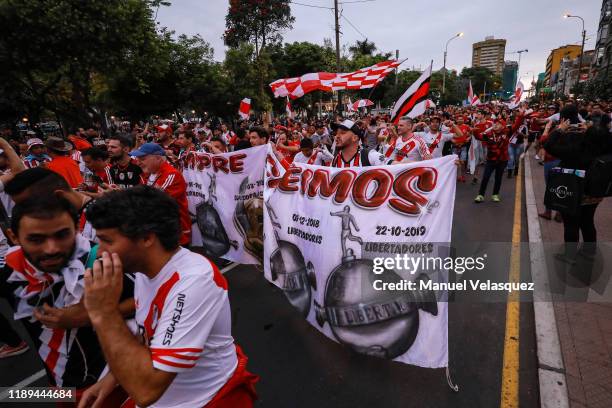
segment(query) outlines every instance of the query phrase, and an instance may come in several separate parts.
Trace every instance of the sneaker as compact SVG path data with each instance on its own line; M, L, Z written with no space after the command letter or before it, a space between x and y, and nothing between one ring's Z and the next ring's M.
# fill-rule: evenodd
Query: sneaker
M500 202L501 200L500 201L500 196L498 195L492 195L492 198L491 198L493 202Z
M474 185L476 185L478 183L478 179L477 177L473 177L472 180L471 184Z
M540 161L541 159L537 153L535 156L534 156L536 160Z
M20 345L14 346L10 346L6 344L0 347L0 359L19 355L25 353L29 348L25 341L21 341Z
M474 200L475 203L480 203L484 201L484 196L482 195L477 195Z

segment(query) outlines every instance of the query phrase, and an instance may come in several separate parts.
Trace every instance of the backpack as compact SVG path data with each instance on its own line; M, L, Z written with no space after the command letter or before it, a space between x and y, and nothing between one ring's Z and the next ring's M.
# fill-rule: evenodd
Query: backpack
M586 172L585 189L585 194L594 197L608 197L612 196L612 154L608 154L595 158Z

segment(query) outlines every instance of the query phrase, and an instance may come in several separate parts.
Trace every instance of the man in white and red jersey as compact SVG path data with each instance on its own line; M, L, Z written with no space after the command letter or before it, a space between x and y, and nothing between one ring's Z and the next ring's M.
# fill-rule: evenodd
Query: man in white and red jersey
M302 163L316 165L325 165L333 160L334 156L328 151L326 147L318 148L314 149L314 144L312 139L305 138L300 141L300 151L295 156L293 160L294 163Z
M446 120L443 124L447 127L445 129L441 129L441 122L440 118L435 116L431 118L428 131L422 132L416 132L416 134L422 137L427 142L430 154L431 154L432 158L437 158L442 157L442 153L445 142L463 138L463 134L460 128L450 120ZM423 122L417 125L425 125Z
M155 143L146 143L130 153L131 156L137 158L139 166L143 169L142 180L142 184L153 186L162 190L175 199L179 207L180 215L180 223L182 233L180 243L185 246L189 244L191 240L191 219L189 214L186 190L187 186L182 174L165 160L165 150L159 145Z
M414 133L412 119L406 117L399 120L398 125L398 136L388 144L383 147L383 153L385 157L392 160L397 163L406 162L410 162L428 160L432 158L426 142L421 136Z
M332 161L331 167L345 168L350 167L361 167L378 165L391 164L392 160L389 159L375 150L369 150L361 146L360 140L363 135L362 131L356 123L348 119L338 123L331 124L332 129L336 131L335 141L338 152Z
M110 372L84 395L81 407L101 399L117 385L121 385L137 406L172 408L186 407L195 408L251 408L256 395L254 385L258 378L246 370L246 358L235 344L231 332L231 315L227 282L216 266L204 257L179 246L180 231L177 222L179 211L175 202L158 190L147 186L138 186L131 189L112 191L97 201L87 212L98 232L102 257L85 276L85 305L107 360ZM135 286L137 337L132 334L116 308L122 274L137 271ZM123 407L135 406L128 403Z

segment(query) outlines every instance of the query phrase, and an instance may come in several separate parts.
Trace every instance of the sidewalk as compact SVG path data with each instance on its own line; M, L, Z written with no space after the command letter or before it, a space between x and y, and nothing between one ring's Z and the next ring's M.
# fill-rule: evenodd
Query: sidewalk
M590 302L554 302L554 309L564 363L570 408L612 408L612 303ZM598 206L595 219L599 242L608 242L606 250L612 240L612 198L607 198ZM533 185L539 212L544 211L543 199L545 188L543 168L533 157L533 150L524 159L530 161ZM563 242L563 224L539 218L542 238L545 244L549 242ZM606 253L606 268L612 268L609 260L611 255Z

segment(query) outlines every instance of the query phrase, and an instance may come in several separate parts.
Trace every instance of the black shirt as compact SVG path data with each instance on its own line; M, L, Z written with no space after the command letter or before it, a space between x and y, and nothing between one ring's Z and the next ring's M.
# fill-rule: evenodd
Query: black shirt
M112 181L111 179L111 184L115 184L120 188L127 188L135 186L140 184L140 176L142 173L142 169L136 164L131 160L130 161L127 166L123 167L117 163L113 164L110 170Z

